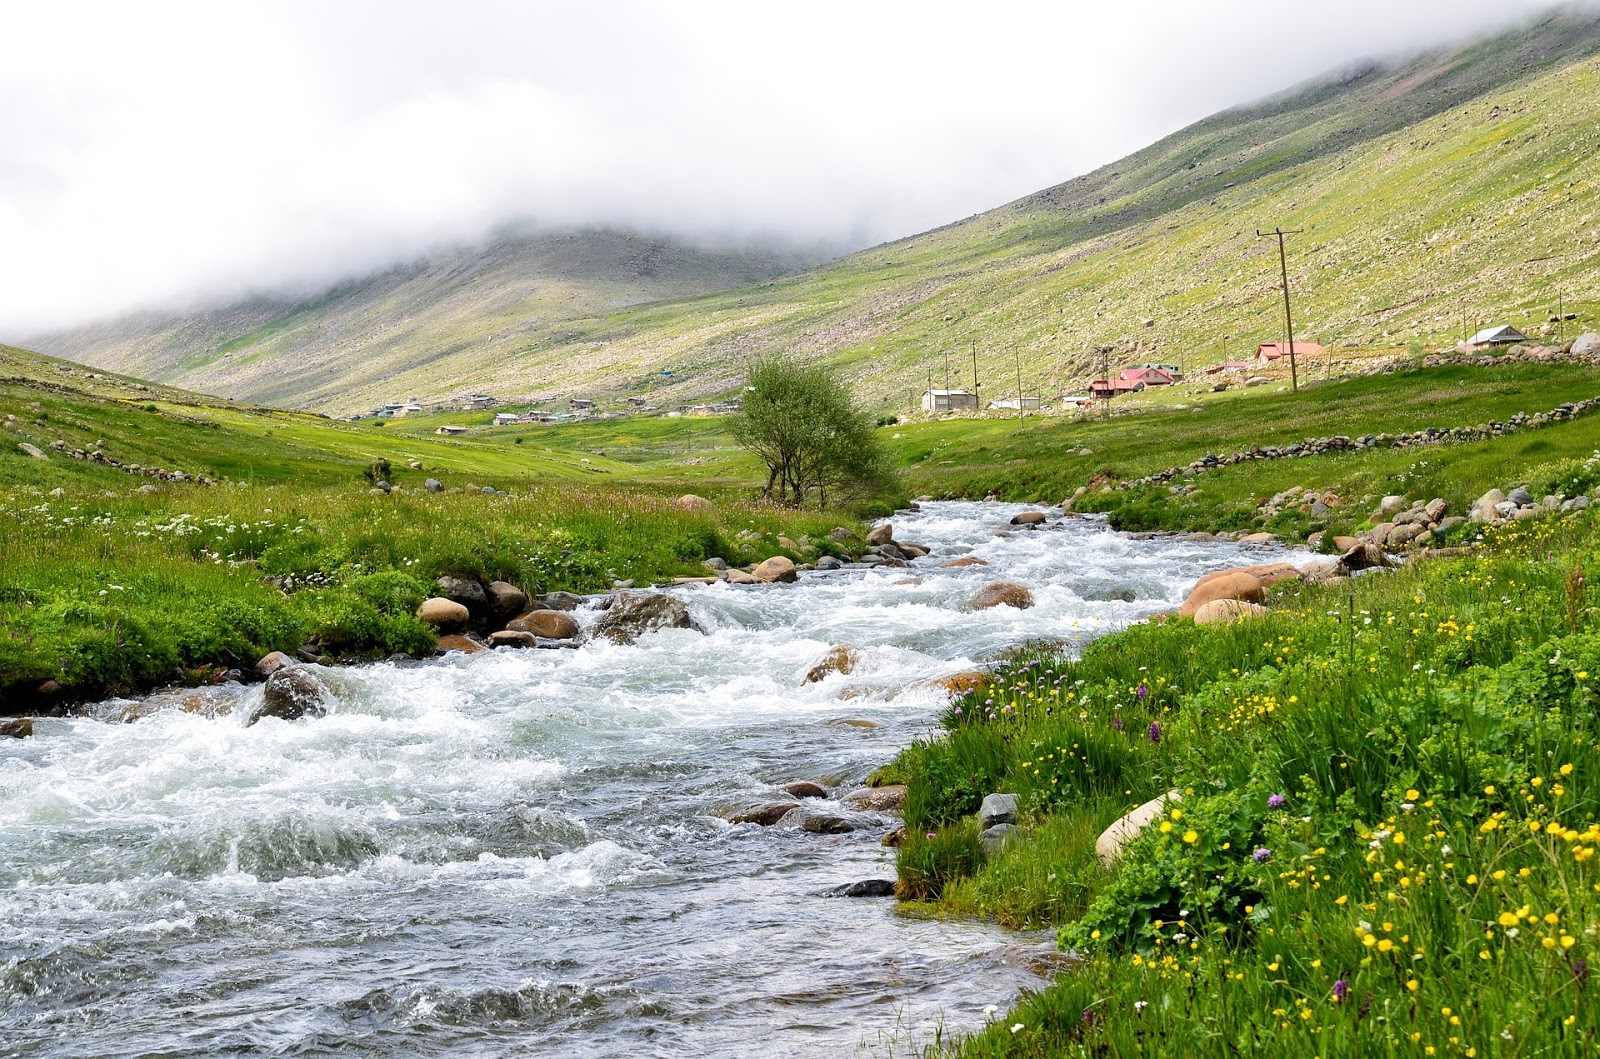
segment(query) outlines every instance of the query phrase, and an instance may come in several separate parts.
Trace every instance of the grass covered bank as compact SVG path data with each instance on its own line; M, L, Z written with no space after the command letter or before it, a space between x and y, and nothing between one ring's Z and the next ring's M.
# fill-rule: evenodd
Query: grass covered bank
M555 482L518 487L506 495L413 492L371 497L364 488L172 487L155 496L76 491L60 497L12 496L0 505L0 692L6 709L42 705L31 692L45 680L60 684L60 700L89 698L166 683L209 681L218 668L251 664L263 654L313 641L338 658L431 651L435 634L412 616L441 574L514 582L529 592L597 591L620 579L645 583L680 574L704 574L702 560L716 555L738 564L796 552L779 544L779 535L822 552L837 550L825 534L848 516L781 510L727 497L699 510L680 510L665 491Z
M943 720L948 738L915 744L895 765L910 778L901 886L953 912L988 915L1010 924L1055 924L1062 947L1084 953L1082 965L955 1050L961 1056L1593 1054L1600 1043L1600 1014L1591 967L1600 956L1600 697L1600 630L1585 572L1600 561L1600 520L1587 511L1574 517L1524 522L1494 534L1482 552L1326 586L1281 585L1268 618L1204 628L1185 620L1143 625L1094 643L1079 660L1038 656L1003 668L988 687L955 700ZM969 816L991 790L1016 793L1028 825L1026 839L985 861ZM1176 789L1182 796L1106 870L1092 849L1099 831L1128 808Z

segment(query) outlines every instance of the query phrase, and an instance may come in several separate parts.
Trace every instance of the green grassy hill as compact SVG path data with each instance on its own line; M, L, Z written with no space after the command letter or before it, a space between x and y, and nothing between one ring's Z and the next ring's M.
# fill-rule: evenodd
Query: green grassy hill
M559 333L563 320L591 317L637 303L682 298L759 282L814 263L816 256L761 248L706 250L671 239L607 230L584 230L551 234L506 234L482 246L458 247L303 296L258 297L204 311L138 314L68 331L32 337L23 344L56 355L212 393L284 406L348 409L409 397L406 379L391 383L395 374L445 359L459 370L487 353L532 334ZM471 389L475 384L469 371L446 389Z
M477 299L469 282L446 298L421 278L398 284L404 294L340 293L189 336L195 321L172 320L163 338L113 343L87 333L50 339L43 348L216 391L340 411L358 410L401 393L435 397L475 387L509 397L580 391L600 398L638 391L671 368L674 380L654 394L658 403L692 400L733 388L749 355L771 352L832 361L853 376L866 400L900 408L932 378L970 381L972 343L987 394L1014 393L1019 360L1029 391L1077 387L1099 367L1099 347L1114 346L1113 362L1161 357L1195 365L1281 335L1275 246L1255 236L1260 227L1304 228L1291 242L1290 268L1302 334L1339 349L1450 344L1466 329L1497 321L1535 328L1562 302L1591 328L1600 322L1600 298L1589 280L1600 248L1600 195L1588 167L1600 140L1592 115L1600 110L1600 15L1572 9L1460 50L1356 68L1197 124L1103 169L963 222L755 286L627 307L554 289L529 301ZM559 315L543 303L566 298Z

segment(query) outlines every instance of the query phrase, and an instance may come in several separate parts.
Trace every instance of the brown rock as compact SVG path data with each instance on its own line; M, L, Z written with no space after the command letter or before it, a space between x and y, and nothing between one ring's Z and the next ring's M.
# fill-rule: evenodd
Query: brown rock
M795 797L808 798L826 798L830 795L826 788L814 782L808 781L794 781L781 786L781 789Z
M773 556L756 566L752 573L756 583L789 583L797 580L797 573L794 562L785 556Z
M990 673L983 671L967 671L940 678L933 683L953 695L962 694L973 691L980 690L988 685L990 680Z
M881 845L887 847L896 848L903 844L906 833L905 825L901 824L884 835L881 841Z
M1199 625L1223 623L1266 614L1268 609L1256 604L1232 599L1215 599L1204 604L1194 612L1194 622Z
M872 788L863 788L850 792L840 799L841 803L850 809L875 811L897 811L903 807L907 788L902 783Z
M714 506L713 502L703 497L693 494L684 494L672 502L673 508L684 511L701 511L710 509Z
M1142 804L1114 822L1101 833L1096 842L1096 853L1104 866L1111 867L1119 855L1122 847L1146 826L1166 813L1166 803L1182 801L1180 791L1172 790L1166 794Z
M1043 524L1046 520L1044 513L1035 511L1021 512L1010 520L1010 525L1034 525Z
M800 807L798 803L787 802L763 805L732 815L728 819L733 824L750 823L762 826L773 826L789 812Z
M519 615L507 623L507 631L526 633L546 639L569 639L578 635L582 627L577 619L567 612L556 610L532 610Z
M747 585L757 584L756 578L748 572L737 568L731 568L723 573L723 580L730 584Z
M941 568L961 568L977 566L988 566L989 564L986 560L973 556L967 556L941 564Z
M1344 535L1336 535L1333 539L1333 544L1335 548L1342 552L1346 551L1357 546L1360 542L1358 538Z
M494 632L489 637L489 643L491 647L534 648L538 646L538 637L532 632L507 629Z
M297 660L281 651L273 651L259 660L254 667L257 673L264 677L269 676L280 669L297 664Z
M457 602L441 597L435 597L424 601L418 608L416 616L421 621L439 628L458 628L465 625L471 617L467 607Z
M893 524L887 522L873 528L869 533L866 539L868 545L874 546L893 543Z
M268 677L263 689L262 699L246 717L246 727L266 717L274 717L289 721L305 717L319 718L325 715L332 697L330 689L318 674L307 666L293 666L280 669Z
M1349 549L1342 555L1339 561L1340 568L1347 573L1375 567L1384 567L1390 565L1381 548L1369 541L1364 541Z
M437 646L441 649L448 651L459 651L466 654L473 654L485 651L486 647L481 643L467 636L456 634L452 634L439 637Z
M0 739L7 738L23 739L33 736L33 723L30 717L14 717L12 718L0 718Z
M1239 542L1245 544L1266 544L1275 542L1277 539L1276 535L1269 532L1262 531L1248 534L1240 538Z
M1265 590L1260 580L1251 574L1236 570L1224 572L1224 576L1214 576L1197 585L1179 609L1179 615L1192 616L1206 603L1220 599L1232 599L1261 604L1265 599Z
M897 543L897 546L903 554L910 558L917 558L924 557L929 554L929 549L921 545L910 543Z
M994 582L984 587L972 598L971 606L975 609L987 609L1002 605L1014 607L1018 609L1027 609L1035 605L1030 591L1023 586L1007 582Z
M492 614L503 619L520 613L527 607L528 598L525 592L515 585L505 581L493 581L487 587L486 592L489 608Z
M859 653L852 647L842 645L831 648L823 658L809 670L802 683L807 684L821 681L835 673L847 675L853 672L859 661Z

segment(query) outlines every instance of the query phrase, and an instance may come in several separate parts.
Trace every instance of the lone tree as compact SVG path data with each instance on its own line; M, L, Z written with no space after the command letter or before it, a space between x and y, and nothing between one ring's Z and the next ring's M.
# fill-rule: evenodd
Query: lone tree
M738 443L761 459L770 473L763 496L798 507L814 499L819 506L855 499L892 488L896 476L874 433L870 417L855 407L845 387L825 368L799 365L777 357L754 362L748 370L748 385L740 411L730 419L729 431Z

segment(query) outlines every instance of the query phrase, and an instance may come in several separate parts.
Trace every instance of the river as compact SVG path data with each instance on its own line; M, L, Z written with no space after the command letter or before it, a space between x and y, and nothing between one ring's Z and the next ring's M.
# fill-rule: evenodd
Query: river
M896 519L896 537L933 548L909 569L810 574L791 586L677 588L706 633L670 629L629 645L493 653L325 671L339 695L325 719L253 725L168 710L131 725L80 717L38 720L35 738L0 748L0 1054L7 1057L218 1056L827 1056L906 1053L937 1030L967 1031L1041 981L1032 969L1050 937L896 916L893 900L820 897L833 884L894 876L893 851L879 845L893 818L842 836L724 822L730 810L784 798L774 785L804 778L846 792L929 727L945 696L927 684L1031 638L1079 643L1176 604L1202 572L1263 557L1238 545L1124 538L1087 518L997 537L1019 505L944 502ZM966 608L975 589L996 578L1028 584L1038 603L1032 610ZM855 673L803 686L804 673L834 644L861 649ZM988 567L937 568L965 554L988 559Z

